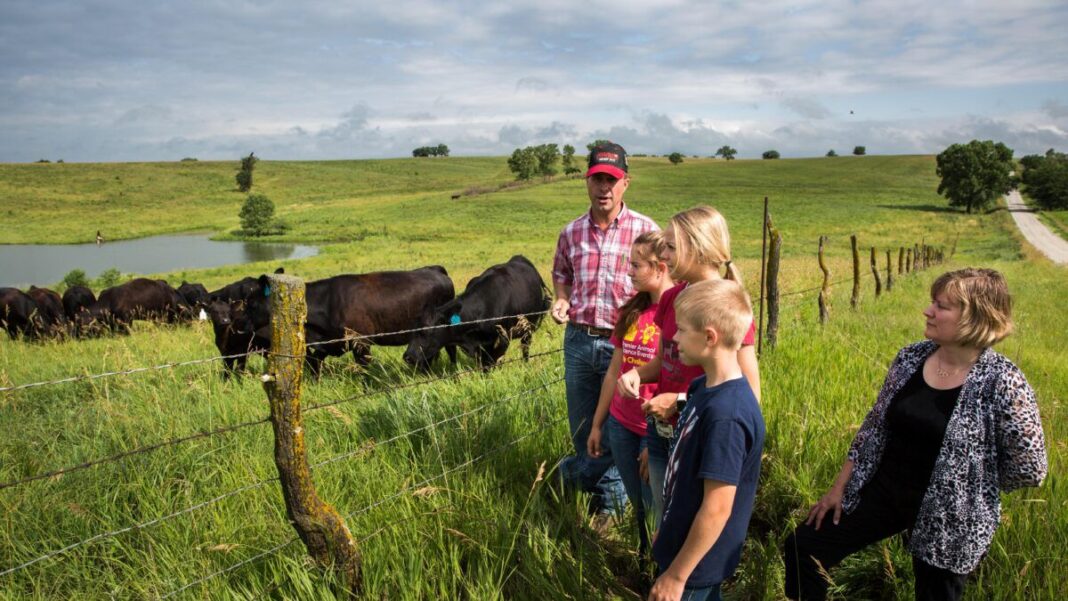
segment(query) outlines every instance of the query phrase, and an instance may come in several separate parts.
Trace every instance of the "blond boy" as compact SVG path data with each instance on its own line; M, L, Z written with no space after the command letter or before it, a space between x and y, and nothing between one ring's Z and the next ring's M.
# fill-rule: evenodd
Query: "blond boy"
M674 337L682 362L689 365L699 365L705 374L692 382L676 430L676 437L668 462L664 490L666 510L652 550L660 572L648 599L658 601L685 599L689 601L718 600L721 583L732 575L739 562L754 501L766 428L756 399L738 364L737 352L753 318L749 298L738 283L728 280L709 280L692 284L675 301L678 329Z

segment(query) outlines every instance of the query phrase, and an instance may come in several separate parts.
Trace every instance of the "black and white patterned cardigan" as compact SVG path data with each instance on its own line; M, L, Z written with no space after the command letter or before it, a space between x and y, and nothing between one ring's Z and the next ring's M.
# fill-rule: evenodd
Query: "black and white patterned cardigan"
M957 404L948 422L945 436L911 534L909 549L914 556L929 564L963 574L973 571L988 548L1000 518L1000 492L1028 486L1039 486L1047 474L1047 459L1043 433L1034 393L1020 370L1004 356L988 348L983 351L965 379ZM848 514L857 506L861 489L871 480L881 461L887 438L885 418L890 401L938 347L932 341L924 341L902 348L891 365L876 403L864 420L851 445L848 456L855 464L843 497L843 508Z

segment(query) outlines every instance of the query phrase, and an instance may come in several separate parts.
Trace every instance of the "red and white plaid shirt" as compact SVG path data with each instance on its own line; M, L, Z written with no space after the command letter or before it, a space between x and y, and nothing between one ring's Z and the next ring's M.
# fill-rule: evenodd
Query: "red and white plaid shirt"
M555 283L571 286L569 320L576 324L609 329L614 328L618 310L633 294L632 283L627 275L632 243L641 233L660 229L652 219L628 209L624 203L619 213L604 232L594 222L588 212L567 225L560 234L554 260L552 276Z

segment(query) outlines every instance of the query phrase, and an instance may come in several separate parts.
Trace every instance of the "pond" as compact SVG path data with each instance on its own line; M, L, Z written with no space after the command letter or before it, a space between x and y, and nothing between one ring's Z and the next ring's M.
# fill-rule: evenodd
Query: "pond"
M69 245L0 245L0 287L50 286L60 281L73 269L82 269L91 280L107 269L114 268L123 273L145 274L255 262L305 258L318 254L318 247L286 243L212 241L207 234L187 234L158 236L133 240Z

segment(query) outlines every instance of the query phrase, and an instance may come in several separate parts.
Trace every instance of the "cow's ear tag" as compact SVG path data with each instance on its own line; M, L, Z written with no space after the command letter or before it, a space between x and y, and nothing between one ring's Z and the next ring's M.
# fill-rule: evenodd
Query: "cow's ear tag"
M461 323L461 319L459 314L453 314L450 318L449 322L451 326L452 325L457 325Z
M264 296L266 297L270 296L271 290L270 286L265 286L264 289Z

